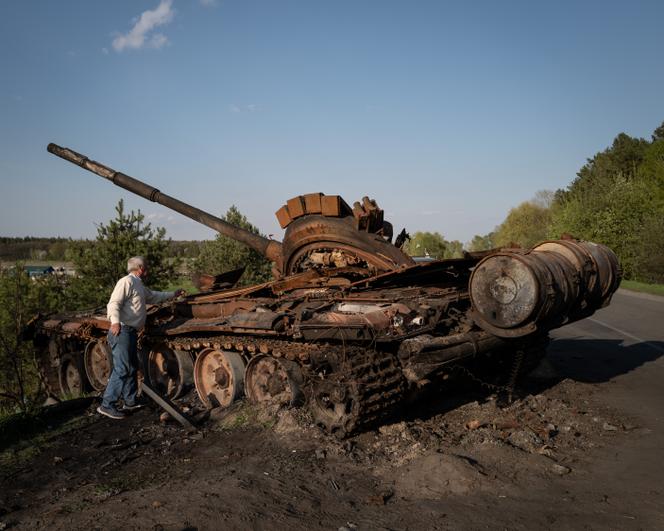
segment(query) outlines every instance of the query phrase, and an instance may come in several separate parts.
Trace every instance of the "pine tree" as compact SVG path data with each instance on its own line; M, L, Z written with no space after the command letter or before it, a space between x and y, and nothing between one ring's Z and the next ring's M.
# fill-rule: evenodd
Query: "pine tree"
M117 216L107 224L98 224L95 242L75 242L69 252L69 258L75 263L77 278L73 279L68 291L70 298L68 306L72 308L92 307L105 304L117 281L126 274L127 260L133 256L142 256L149 262L149 277L146 282L153 289L164 289L176 276L177 260L168 256L170 240L165 238L166 232L164 228L153 229L150 223L144 223L144 216L140 211L125 213L123 201L121 199L116 207Z
M238 268L245 267L245 271L240 282L243 286L267 281L271 279L271 262L254 250L239 242L220 234L214 240L203 243L198 258L194 261L193 268L195 272L215 275ZM221 219L233 225L250 231L255 234L260 234L259 230L248 221L246 217L233 204Z

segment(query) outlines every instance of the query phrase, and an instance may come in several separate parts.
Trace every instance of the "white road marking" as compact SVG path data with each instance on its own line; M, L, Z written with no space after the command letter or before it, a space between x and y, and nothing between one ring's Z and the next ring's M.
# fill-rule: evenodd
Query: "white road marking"
M611 330L620 334L628 338L632 339L650 347L657 351L657 352L664 353L664 348L660 347L660 346L629 333L620 329L614 327L608 324L593 318L587 318L587 320Z

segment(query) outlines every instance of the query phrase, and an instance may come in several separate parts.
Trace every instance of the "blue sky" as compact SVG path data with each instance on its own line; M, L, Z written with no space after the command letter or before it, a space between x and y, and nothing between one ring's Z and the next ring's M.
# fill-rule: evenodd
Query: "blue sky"
M135 196L45 152L50 141L73 149L219 216L233 203L264 232L282 236L273 213L291 196L312 192L339 194L351 203L365 195L375 197L397 229L440 231L448 239L470 240L475 233L487 233L503 220L508 210L541 190L566 187L587 158L607 147L620 131L647 138L664 119L664 2L528 2L196 0L2 1L0 9L0 235L94 237L95 224L113 218L115 204L122 197L175 239L212 239L214 232Z

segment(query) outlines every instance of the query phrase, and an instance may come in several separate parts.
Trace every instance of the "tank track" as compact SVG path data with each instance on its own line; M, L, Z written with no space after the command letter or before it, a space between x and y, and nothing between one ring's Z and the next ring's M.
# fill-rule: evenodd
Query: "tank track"
M397 412L403 402L405 390L405 382L396 357L389 353L363 349L359 347L337 347L336 356L339 362L331 373L317 372L310 381L309 407L318 424L336 437L343 438L359 431L364 431L382 423Z
M405 383L399 363L395 355L389 352L372 350L356 346L302 342L231 336L216 336L197 338L175 338L165 340L169 348L194 352L203 348L214 348L238 352L247 359L259 354L267 354L277 358L282 357L296 362L301 368L304 378L304 392L311 412L317 424L336 437L343 438L359 431L367 430L383 422L397 411L403 400L405 392Z
M269 354L276 358L283 357L306 365L313 356L320 352L325 345L304 343L272 339L243 337L226 335L195 338L186 337L168 338L164 341L169 348L194 352L203 348L213 348L237 352L245 357L249 358L259 354Z

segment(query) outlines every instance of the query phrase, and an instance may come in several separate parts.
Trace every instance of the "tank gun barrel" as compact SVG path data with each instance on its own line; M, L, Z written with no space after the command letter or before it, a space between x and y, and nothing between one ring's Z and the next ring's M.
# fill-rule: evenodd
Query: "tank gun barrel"
M165 194L156 188L132 177L108 167L70 149L50 143L47 148L49 152L100 176L125 189L144 198L162 205L215 230L225 236L245 244L270 260L279 264L281 260L282 250L282 244L228 223L217 217Z

